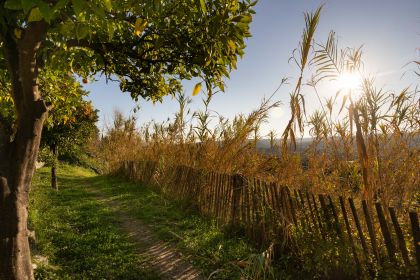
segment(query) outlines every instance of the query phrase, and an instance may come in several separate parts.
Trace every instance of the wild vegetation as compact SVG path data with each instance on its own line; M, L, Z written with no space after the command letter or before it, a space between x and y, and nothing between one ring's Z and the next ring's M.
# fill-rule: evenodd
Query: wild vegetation
M291 117L279 140L275 132L262 136L261 129L271 110L281 105L276 96L291 79L283 79L277 90L267 98L253 111L228 119L212 110L212 98L224 89L224 81L244 53L255 2L249 0L237 1L105 1L67 0L53 1L8 1L0 3L0 209L0 279L33 279L27 228L29 190L41 141L52 153L52 186L57 187L55 178L57 146L62 146L67 158L82 153L73 146L91 137L94 142L87 152L97 157L101 168L111 174L124 174L134 180L144 179L147 172L152 171L146 183L152 183L163 197L181 192L186 185L204 187L199 191L175 198L216 220L218 225L195 216L187 216L191 221L181 223L192 236L184 236L180 244L204 259L206 272L216 272L220 278L245 277L252 279L275 277L303 277L306 273L319 278L342 276L391 277L415 275L386 265L379 260L386 250L391 251L386 240L378 253L374 244L370 256L362 245L368 265L362 276L349 264L355 253L331 236L314 235L300 224L306 212L300 212L299 223L284 215L263 199L275 197L258 194L267 191L270 186L288 186L281 191L292 190L291 200L304 202L297 192L353 198L359 211L381 207L397 210L397 218L387 211L386 218L401 219L403 234L410 231L407 212L418 213L420 206L420 98L417 88L409 87L398 90L378 88L373 77L364 72L362 48L340 47L333 31L325 42L317 42L316 33L322 7L305 14L305 26L301 40L289 61L296 64L298 73L290 98ZM154 277L153 270L128 271L129 266L138 264L138 258L124 238L116 232L99 202L91 201L84 190L72 185L72 191L66 188L60 193L40 189L34 190L35 209L49 210L50 219L41 219L35 210L31 214L32 223L40 229L40 247L60 268L39 268L36 276L40 278L103 278L106 273L93 267L103 264L96 256L81 264L79 248L89 249L101 239L114 250L109 257L113 263L106 275L112 278ZM136 118L117 113L101 140L95 133L96 111L82 98L85 94L77 80L78 75L85 84L99 72L109 79L118 78L121 90L129 92L135 101L140 97L155 102L170 94L178 101L179 109L175 116L162 123L150 122L138 128ZM250 225L244 225L245 216L238 219L236 209L248 207L237 205L247 197L243 192L239 199L226 200L229 209L222 213L217 200L228 186L244 185L245 180L257 197L253 203L255 217ZM194 88L193 95L203 95L203 108L191 113L189 106L191 100L182 89L181 79L201 79ZM323 99L322 85L349 77L358 77L352 86L339 86L332 97ZM153 192L130 185L118 189L102 187L102 191L117 195L121 192L145 196L155 203ZM172 234L161 220L139 214L148 201L137 198L130 202L142 204L131 209L141 217L162 223L158 229L164 235ZM406 242L410 255L420 256L415 225L411 219L413 240L398 239L401 248ZM376 240L372 232L386 227L378 211L377 220L371 228L366 220L369 233L358 232L360 239ZM309 114L304 101L308 94L316 95L321 109ZM294 151L306 132L313 138L309 146L302 154ZM169 219L176 219L178 201L166 204ZM70 225L61 220L61 209L77 208L76 215L67 215ZM202 238L214 238L223 250L201 244ZM268 136L270 145L268 153L259 151L258 143ZM219 227L228 214L224 228L234 239L226 240ZM255 236L260 239L253 250L243 237L255 242ZM58 203L57 209L45 209L47 202ZM61 194L73 198L73 203L61 200ZM396 262L408 262L402 251ZM61 230L69 235L45 230L46 227ZM272 258L284 265L272 276L277 267ZM41 171L40 185L45 185L45 172ZM146 166L142 175L135 172L139 166ZM318 225L332 227L328 219ZM93 214L92 221L86 222L86 214ZM101 254L109 254L108 248L102 248ZM205 201L204 195L209 195L213 201ZM75 178L63 178L67 184ZM188 201L198 193L198 200ZM207 190L211 185L217 194ZM163 214L151 210L154 216ZM86 233L79 238L78 231ZM372 253L377 260L370 261ZM131 253L123 256L122 251Z
M334 32L330 33L326 43L312 43L312 37L319 16L318 12L306 15L307 24L302 41L302 47L295 52L301 59L292 58L303 72L308 71L309 78L306 82L302 74L291 97L292 117L280 140L276 138L275 132L265 135L260 135L260 127L266 120L271 109L281 105L275 99L275 94L263 100L260 106L247 115L241 114L230 120L210 109L213 92L204 92L203 109L192 113L188 106L192 100L184 93L178 93L175 97L179 105L179 110L173 118L162 123L150 122L137 129L135 116L126 118L117 111L100 144L100 155L109 172L116 172L124 161L131 160L158 162L166 166L183 165L198 169L223 173L237 173L289 186L302 188L312 191L359 196L372 201L379 200L388 204L392 202L399 206L416 207L419 202L420 175L418 171L420 159L419 144L420 140L420 96L418 90L409 87L396 91L375 87L374 78L363 74L362 50L350 48L340 49ZM327 83L349 73L356 73L360 79L354 89L339 88L334 96L322 100L318 89L322 83ZM320 109L306 116L302 88L318 96ZM312 138L311 144L303 154L294 153L299 133L309 132ZM270 153L261 153L257 148L258 141L266 137L270 139ZM311 71L304 69L310 65ZM283 80L279 90L287 80Z
M362 48L340 48L334 32L330 33L325 43L317 43L314 36L321 9L305 14L306 26L299 46L290 60L296 63L301 73L290 97L292 115L281 139L276 139L274 131L269 134L271 153L262 153L256 146L265 135L260 134L260 128L266 119L270 110L280 105L275 99L275 93L262 101L259 107L247 115L241 114L230 120L211 110L213 91L203 92L203 109L192 113L188 106L192 100L184 93L177 93L175 97L180 109L172 119L162 123L150 122L137 129L135 117L126 118L117 112L114 119L100 145L102 159L110 173L117 173L122 170L135 181L145 177L134 170L152 171L151 181L171 195L178 192L173 184L182 182L190 172L175 174L176 168L185 166L206 174L239 174L251 181L255 179L312 193L349 197L361 202L356 206L362 208L361 201L366 201L369 209L373 209L378 201L385 209L392 207L396 209L405 231L409 229L408 211L418 212L420 204L420 97L417 89L408 87L398 91L375 87L375 78L363 72ZM314 240L314 236L293 232L293 227L285 227L286 235L298 237L297 253L302 263L296 266L318 277L332 277L340 271L349 277L356 277L355 267L345 267L351 260L350 246L341 248L336 241ZM353 76L357 77L356 83L350 87L338 88L335 95L323 100L320 90L323 84ZM396 277L396 272L382 263L383 267L371 268L364 272L364 277ZM320 109L311 114L306 114L304 92L318 96ZM294 150L299 142L298 135L303 135L307 130L313 139L305 153L295 153ZM380 225L378 221L374 226L378 233ZM409 250L415 250L414 246L409 244ZM337 262L331 261L334 256L338 258ZM128 169L125 164L135 164ZM282 90L284 79L278 90ZM313 247L314 242L321 247ZM195 199L194 204L201 202Z
M243 55L245 46L244 39L250 36L249 27L254 12L252 8L256 3L248 0L240 1L218 1L208 2L200 0L180 1L114 1L60 0L55 1L7 0L0 2L0 60L3 91L0 97L0 108L8 107L8 112L15 114L15 118L0 117L0 250L0 277L7 279L33 279L29 245L27 238L27 222L30 185L34 171L43 127L49 112L54 110L44 91L65 82L65 75L79 76L86 82L97 74L104 74L107 79L118 78L122 91L129 92L136 101L139 97L158 101L164 96L181 90L181 80L195 77L205 82L208 88L215 87L223 89L223 77L229 76L229 71L235 67L238 57ZM54 91L51 99L64 101L70 92ZM43 76L51 78L43 88L40 82Z

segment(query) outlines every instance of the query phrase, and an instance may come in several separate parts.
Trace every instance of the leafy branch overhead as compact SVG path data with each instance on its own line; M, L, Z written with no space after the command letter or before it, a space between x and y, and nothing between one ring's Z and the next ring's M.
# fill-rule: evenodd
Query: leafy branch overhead
M86 103L82 98L89 93L83 90L79 82L72 76L50 68L45 68L40 74L38 82L44 100L49 104L51 109L45 124L47 130L60 125L67 125L76 122L75 118L81 109L81 105ZM16 122L16 116L13 99L11 93L11 85L8 81L7 73L3 70L0 70L0 91L3 93L0 96L0 119L2 119L4 124L9 126L10 130L14 130L13 124Z
M161 1L73 0L45 1L41 0L31 1L27 0L15 1L8 0L0 10L3 15L1 25L4 32L10 32L10 23L14 25L10 34L17 42L22 39L29 23L43 21L48 24L47 37L38 53L41 65L52 65L62 70L69 69L73 72L84 77L98 73L103 73L109 78L117 78L121 83L121 90L130 92L134 99L141 97L155 101L160 100L164 95L171 94L181 90L180 80L196 77L205 79L207 87L216 86L224 90L223 78L228 77L231 69L236 67L237 58L244 54L245 43L244 39L251 36L249 28L253 13L252 6L257 3L250 0L238 1L229 0L215 1L194 0L180 1Z

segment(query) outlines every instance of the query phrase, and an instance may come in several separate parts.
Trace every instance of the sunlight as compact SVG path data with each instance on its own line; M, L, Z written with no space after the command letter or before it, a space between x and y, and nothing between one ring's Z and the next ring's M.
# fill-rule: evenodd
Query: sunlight
M339 87L342 89L354 90L360 85L361 81L360 75L350 72L346 72L344 73L338 77L337 82Z

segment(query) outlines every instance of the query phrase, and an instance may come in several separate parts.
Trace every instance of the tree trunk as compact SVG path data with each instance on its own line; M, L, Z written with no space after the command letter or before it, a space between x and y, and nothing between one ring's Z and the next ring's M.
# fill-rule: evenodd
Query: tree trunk
M33 279L32 267L28 239L27 224L29 197L29 190L34 170L35 161L37 156L43 122L45 118L45 112L31 122L34 118L30 116L23 118L29 121L24 125L26 129L21 129L16 136L16 140L12 143L10 143L9 156L3 159L4 163L0 171L0 190L1 194L0 207L0 235L1 239L0 248L0 279Z
M47 24L43 21L29 23L21 39L17 43L10 33L13 29L2 34L3 48L8 67L12 88L12 96L17 114L16 133L12 135L7 134L0 137L0 180L0 279L5 280L14 279L12 280L34 279L33 274L28 237L27 224L30 186L35 168L35 163L38 152L43 124L47 115L47 108L38 91L37 79L38 73L36 59L36 54L45 35ZM0 129L0 134L6 131Z
M56 170L58 153L57 150L57 146L58 145L54 144L51 146L51 150L53 155L53 160L51 170L51 187L56 190L58 190L57 177Z

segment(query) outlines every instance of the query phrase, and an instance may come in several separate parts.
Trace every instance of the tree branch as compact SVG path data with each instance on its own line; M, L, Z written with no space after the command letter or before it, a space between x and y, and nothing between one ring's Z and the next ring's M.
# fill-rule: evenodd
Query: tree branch
M24 104L42 99L38 90L37 77L38 79L38 67L36 57L37 52L42 42L46 35L48 25L43 19L42 21L32 22L29 23L27 28L24 33L22 39L18 43L19 57L19 67L20 81L22 85L23 95L23 100Z
M18 57L19 57L17 45L10 33L6 33L3 37L4 48L4 53L7 63L8 70L10 76L11 88L11 95L14 101L16 107L21 106L23 99L22 90L20 81L19 76L19 72Z

